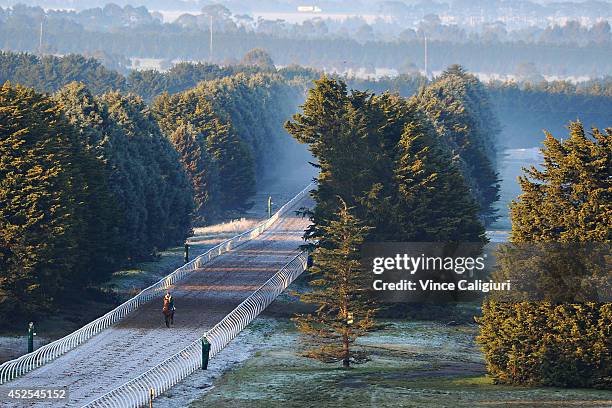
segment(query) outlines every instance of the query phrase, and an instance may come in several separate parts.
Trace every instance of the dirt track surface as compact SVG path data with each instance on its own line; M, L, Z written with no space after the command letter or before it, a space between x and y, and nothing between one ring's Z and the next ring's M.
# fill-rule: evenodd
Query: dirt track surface
M63 405L57 402L12 404L2 401L0 406L80 407L144 372L198 339L205 331L213 326L299 252L298 246L304 242L300 239L309 221L291 211L269 230L256 239L246 243L234 250L217 258L175 285L172 291L176 309L174 327L166 329L161 311L162 303L161 298L144 305L113 326L92 338L85 343L50 363L5 385L12 387L68 387L70 399ZM311 199L307 198L295 204L294 209L311 205Z

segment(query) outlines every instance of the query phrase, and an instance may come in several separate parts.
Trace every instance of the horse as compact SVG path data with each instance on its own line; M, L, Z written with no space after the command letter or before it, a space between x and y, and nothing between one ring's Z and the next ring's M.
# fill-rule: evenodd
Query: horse
M164 315L165 323L168 328L172 325L174 324L174 308L170 308L170 303L168 299L164 299L164 303L163 305L162 312Z

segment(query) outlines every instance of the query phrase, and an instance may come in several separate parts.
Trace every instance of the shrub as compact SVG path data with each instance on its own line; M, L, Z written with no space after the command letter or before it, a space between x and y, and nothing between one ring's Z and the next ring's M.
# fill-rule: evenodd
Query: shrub
M476 319L482 330L477 340L482 346L486 358L488 371L496 383L518 385L536 385L566 387L591 387L612 388L612 303L574 303L552 304L548 302L528 302L512 303L489 300L483 304L482 316Z

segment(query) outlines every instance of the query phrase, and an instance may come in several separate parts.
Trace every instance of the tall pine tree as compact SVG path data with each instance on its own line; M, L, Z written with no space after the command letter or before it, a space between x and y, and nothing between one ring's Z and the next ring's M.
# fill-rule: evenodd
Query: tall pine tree
M196 203L199 208L198 218L205 222L212 222L220 217L230 216L237 211L242 211L249 208L251 204L248 200L254 193L255 182L253 161L249 151L236 133L232 125L223 121L205 96L199 93L198 88L178 95L172 95L164 94L155 100L153 108L161 128L167 135L172 134L180 124L190 125L197 134L197 138L204 147L203 153L199 159L201 167L210 169L209 174L203 174L206 178L207 193L198 195L199 200L206 197L206 202L200 201Z
M491 107L488 94L478 79L457 65L452 65L430 85L420 90L413 100L418 108L424 112L435 125L441 145L447 149L466 182L472 195L480 207L480 217L486 226L497 219L494 203L499 199L499 186L495 168L496 158L496 146L500 127Z
M316 205L310 214L313 222L304 237L324 243L326 238L323 228L337 210L337 195L344 198L357 217L374 228L368 234L367 240L388 241L453 241L484 242L484 231L478 217L478 209L459 171L453 165L448 150L444 149L430 122L414 101L407 101L397 96L386 94L377 96L366 92L353 91L349 93L342 81L322 77L309 92L301 113L293 116L293 121L285 123L288 132L299 141L306 144L317 161L314 165L320 169L317 188L313 193Z
M89 181L89 188L84 192L87 196L89 220L88 229L85 234L88 238L82 243L88 246L91 256L95 260L89 268L82 267L83 274L99 280L103 278L124 262L128 252L128 246L123 235L125 231L124 216L120 203L123 198L117 191L116 181L112 174L118 168L117 159L110 150L117 144L116 140L111 140L114 135L105 134L104 127L109 125L107 114L97 100L83 84L71 83L56 93L53 98L61 107L68 120L78 132L79 147L73 154L75 162L82 163L85 178Z
M136 165L137 171L141 176L137 182L145 184L139 186L143 196L139 197L146 208L145 218L141 224L146 243L152 246L153 250L182 242L187 235L191 227L190 217L193 209L193 192L185 170L179 160L178 154L170 142L162 133L150 110L139 97L131 94L126 96L114 92L103 95L102 99L108 107L109 116L126 136L129 143L130 154L138 157Z
M446 242L485 242L485 231L478 218L479 207L472 197L461 175L452 162L446 150L441 147L433 129L426 120L419 120L417 114L415 119L405 125L398 147L399 151L396 172L399 191L399 207L403 210L398 213L397 225L400 229L400 238L406 241L423 242L433 241Z
M293 319L301 332L310 337L317 347L306 352L306 356L328 363L341 362L344 368L349 368L351 364L358 364L368 361L367 353L362 350L356 350L354 343L356 339L380 327L374 319L377 308L363 283L369 280L368 272L362 267L359 254L359 249L369 228L365 226L351 214L345 202L340 199L340 208L335 218L321 228L326 235L327 246L318 248L312 253L314 265L309 271L313 279L309 282L313 290L299 295L302 301L317 305L317 309L315 313L298 315Z

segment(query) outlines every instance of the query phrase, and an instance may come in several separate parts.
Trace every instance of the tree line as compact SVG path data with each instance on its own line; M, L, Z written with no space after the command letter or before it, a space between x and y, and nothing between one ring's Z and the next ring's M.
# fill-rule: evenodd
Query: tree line
M191 163L188 169L190 176L202 180L194 184L198 217L209 222L249 208L252 204L249 200L253 194L257 179L279 171L277 164L282 161L282 155L290 149L290 142L283 130L282 124L298 106L302 99L304 90L302 82L292 83L275 74L262 74L248 75L241 73L234 76L203 82L191 89L177 94L164 93L153 101L152 108L163 131L168 134L179 152L184 163Z
M98 60L75 54L59 57L49 55L40 57L32 54L0 51L0 82L10 81L16 84L36 89L42 92L54 92L73 81L84 83L90 91L97 95L114 90L124 92L128 89L125 77L117 72L105 68Z
M76 24L96 31L107 32L121 28L156 27L160 29L167 25L177 30L195 30L208 31L212 22L214 32L239 32L272 34L279 37L319 39L328 38L355 38L361 41L372 39L386 40L423 38L424 33L431 40L452 38L453 42L478 41L583 45L591 43L604 43L612 41L608 21L597 19L603 15L607 15L606 4L597 3L545 6L532 2L515 8L511 5L491 2L485 6L464 4L449 10L448 5L437 3L430 4L424 3L410 5L399 3L389 3L377 4L368 11L361 9L362 13L378 13L387 17L371 23L362 16L357 15L345 20L338 20L327 18L314 18L294 23L280 19L270 20L262 18L254 19L249 14L235 13L221 4L209 4L202 7L200 13L183 13L170 23L164 23L162 14L142 6L137 7L127 4L122 7L114 3L89 8L80 2L77 10L56 9L44 2L46 9L18 4L9 9L0 9L0 21L22 18L40 19L47 18L55 23ZM560 12L566 15L578 15L597 21L590 26L577 20L569 20L562 24L537 24L521 28L509 26L501 22L507 14L522 15L527 8L532 19L535 15L545 19ZM488 21L469 27L464 24L444 23L438 15L450 16L466 22L471 16L485 12ZM347 12L347 4L325 5L326 12ZM180 2L173 6L163 5L162 9L171 10L201 8L196 5L186 6ZM402 24L406 18L420 19L414 28ZM233 3L231 7L246 11L251 7Z
M579 120L592 126L602 128L608 125L607 121L612 115L612 81L594 81L578 85L565 82L542 82L535 84L498 83L494 82L488 84L488 89L496 111L500 119L504 123L503 138L505 147L533 147L540 146L544 139L544 133L540 130L545 129L554 134L565 134L568 120Z
M7 83L2 86L0 97L0 203L0 301L2 314L27 315L61 304L65 296L81 292L84 285L103 280L116 268L129 262L149 258L156 250L181 242L190 229L190 214L193 206L191 186L175 150L160 130L149 109L139 97L111 92L95 97L81 84L70 84L52 95L39 93L29 88Z
M518 83L513 81L491 81L483 84L489 96L488 103L497 117L497 122L502 122L499 149L506 148L535 147L540 145L544 138L542 128L554 133L564 133L568 118L572 120L578 119L593 126L602 128L606 126L606 119L612 115L612 80L607 78L574 84L568 81L546 81ZM396 92L405 97L410 97L418 91L429 82L421 75L400 75L393 78L382 78L375 80L367 80L351 78L347 81L351 87L370 90L378 93L387 91Z
M401 71L407 63L413 63L422 68L423 41L421 36L409 36L392 40L376 39L366 31L361 38L336 36L315 37L286 35L275 31L250 32L245 30L225 31L216 30L214 50L212 56L208 45L209 31L190 24L147 24L136 26L124 25L109 31L94 27L88 28L74 21L57 16L46 16L42 51L40 43L39 28L45 12L41 9L16 11L0 13L0 48L19 51L65 54L75 53L86 54L102 53L122 58L141 57L166 59L199 60L228 64L235 60L235 55L242 55L252 48L265 48L279 65L299 64L318 68L325 67L340 70L347 68L365 68L370 71L377 67L392 68ZM604 75L610 72L609 54L612 46L609 42L580 45L533 43L522 41L497 41L494 35L487 38L470 38L460 43L446 33L444 39L429 42L430 70L442 70L452 63L460 63L472 71L514 74L522 63L530 62L538 66L543 73L554 75Z
M129 75L125 76L115 70L106 68L102 62L95 58L77 54L72 54L61 57L51 55L37 56L33 54L5 51L0 51L0 82L10 81L45 92L54 92L73 81L84 83L91 92L96 95L111 91L130 92L137 94L148 102L152 101L155 97L165 92L173 94L195 87L199 82L223 78L241 73L248 75L259 73L276 73L290 81L301 77L314 79L316 74L313 70L296 66L291 66L276 70L272 64L263 64L252 56L262 50L251 50L240 63L227 66L205 63L178 63L164 73L156 70L130 71Z
M46 93L8 82L3 85L0 106L0 214L0 311L25 316L50 310L64 300L82 293L83 287L103 280L120 267L153 257L160 250L183 242L194 224L206 224L234 216L248 209L258 181L274 170L277 158L291 143L281 126L303 97L304 88L302 80L288 81L276 73L238 74L200 83L192 89L172 95L165 91L148 105L142 97L130 92L109 89L104 85L97 86L96 93L80 82L61 83L69 79L86 77L95 84L102 84L92 71L76 64L73 75L58 76L57 82L47 85ZM183 86L188 85L194 76L185 73ZM201 65L193 67L198 74L208 69ZM74 56L86 65L95 62Z
M245 58L238 64L222 66L204 63L178 63L165 73L153 70L131 71L127 77L106 68L97 60L79 55L37 57L31 54L0 52L0 82L9 81L52 93L72 81L83 82L95 95L114 90L137 93L148 103L164 92L172 94L184 91L194 87L200 82L232 76L241 73L252 75L257 73L278 74L286 80L306 88L311 80L321 76L318 71L298 66L288 66L280 69ZM492 81L484 84L490 96L489 103L503 125L501 138L503 147L508 148L538 146L544 137L539 129L547 129L554 133L564 132L567 118L579 119L594 126L604 127L603 120L611 115L612 80L604 78L575 84L567 81L542 81L535 83L523 83ZM342 78L350 88L367 89L377 93L388 91L409 97L415 94L430 81L418 74L404 74L391 78L370 79Z

